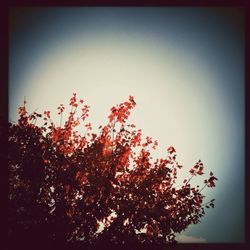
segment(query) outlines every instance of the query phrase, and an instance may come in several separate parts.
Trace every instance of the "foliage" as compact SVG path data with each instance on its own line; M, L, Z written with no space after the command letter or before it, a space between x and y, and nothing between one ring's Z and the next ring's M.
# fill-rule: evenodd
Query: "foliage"
M158 142L149 137L143 139L141 129L136 129L136 125L126 123L131 111L137 105L131 95L128 101L112 107L107 124L99 127L99 134L93 133L91 123L86 121L89 114L89 106L82 100L77 101L75 93L68 103L71 109L65 121L62 125L63 116L66 112L63 104L58 107L58 114L60 118L60 126L56 126L51 119L49 110L41 114L34 112L30 114L26 111L26 102L19 109L19 116L18 124L9 124L8 155L9 177L9 234L11 239L27 237L35 239L41 238L59 241L80 242L93 246L107 242L117 244L145 244L149 243L163 245L175 242L175 234L184 230L191 224L197 224L205 213L205 207L214 207L214 199L204 204L204 195L200 192L206 187L211 188L215 186L216 177L210 171L210 176L204 181L204 185L201 189L191 186L191 179L198 175L203 175L203 163L199 160L190 170L190 178L184 181L178 188L176 184L177 172L183 168L176 160L175 148L171 146L166 151L166 158L154 160L151 155L152 150L157 148ZM43 125L39 126L35 124L39 119L43 121ZM80 127L84 135L76 130Z

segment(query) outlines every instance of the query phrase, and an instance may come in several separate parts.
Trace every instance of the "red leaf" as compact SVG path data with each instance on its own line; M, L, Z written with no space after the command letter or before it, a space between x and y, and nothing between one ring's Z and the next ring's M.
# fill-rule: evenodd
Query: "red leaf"
M197 169L198 169L199 165L197 164L192 168Z
M200 175L205 174L200 170L196 172L199 176Z
M176 152L175 148L172 146L171 146L166 150L171 154L172 154Z
M134 97L133 96L129 96L129 100L130 102L134 102Z
M189 172L192 174L194 174L195 170L194 172L194 169L191 169Z
M174 168L173 175L176 175L177 171L176 168Z

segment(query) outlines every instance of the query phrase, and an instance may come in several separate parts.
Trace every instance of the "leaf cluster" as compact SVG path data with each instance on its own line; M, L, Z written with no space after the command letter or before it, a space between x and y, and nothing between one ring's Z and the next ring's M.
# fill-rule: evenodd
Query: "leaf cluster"
M176 149L171 145L166 151L166 157L154 160L151 155L152 151L157 149L158 142L149 137L143 139L141 130L136 128L135 124L125 124L131 111L137 105L132 96L125 102L111 108L107 125L99 127L99 134L93 133L91 123L86 121L89 114L89 106L82 100L78 101L75 92L69 103L70 111L63 125L63 116L67 111L62 103L58 108L58 114L60 118L60 126L56 126L51 119L50 111L44 111L43 115L35 112L29 115L26 109L26 102L19 110L19 117L18 124L9 124L8 155L9 177L9 234L12 239L24 237L42 237L58 241L76 242L80 241L91 246L107 242L117 244L137 243L142 244L157 244L162 245L175 243L175 234L184 230L191 224L199 223L201 218L205 213L204 208L214 207L214 200L208 203L204 203L204 196L201 191L206 187L211 188L215 186L216 177L211 172L209 178L204 181L205 185L201 190L191 186L191 179L197 175L203 175L204 166L201 161L197 162L191 170L189 180L184 180L180 188L176 184L177 174L183 167L176 160ZM38 118L45 122L42 126L35 125ZM83 135L77 131L79 127L86 133ZM76 116L80 107L81 114Z

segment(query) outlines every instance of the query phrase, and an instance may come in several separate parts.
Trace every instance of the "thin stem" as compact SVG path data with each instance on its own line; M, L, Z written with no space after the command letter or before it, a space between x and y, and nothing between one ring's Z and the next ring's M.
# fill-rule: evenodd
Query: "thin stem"
M77 106L75 108L75 113L79 105L80 101L78 101Z
M191 180L194 176L193 174L188 180L185 185L186 186Z
M62 113L61 111L60 122L60 129L62 125Z
M114 138L114 132L116 120L116 117L113 121L112 134L112 140L111 138L112 146L112 151L113 153L113 148L114 144L113 146Z
M52 125L53 124L51 118L49 117L50 124Z
M201 205L202 207L206 206L206 205L211 203L211 201L207 202Z
M201 192L207 185L206 183L201 190L198 192Z
M192 175L185 184L184 186L188 186L187 185L191 180L194 176L195 175ZM178 185L174 187L177 188L183 185L181 184Z
M68 125L70 121L70 120L73 115L73 106L71 106L70 116L69 114L68 119Z

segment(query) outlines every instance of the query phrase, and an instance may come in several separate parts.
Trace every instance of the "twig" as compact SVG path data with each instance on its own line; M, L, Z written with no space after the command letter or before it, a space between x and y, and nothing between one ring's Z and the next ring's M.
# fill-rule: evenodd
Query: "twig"
M199 192L201 192L207 185L206 183Z

